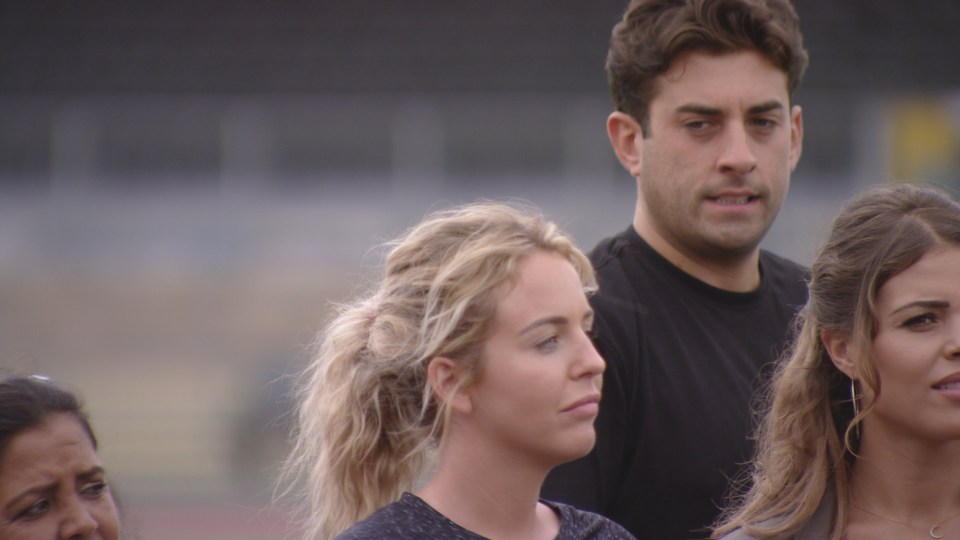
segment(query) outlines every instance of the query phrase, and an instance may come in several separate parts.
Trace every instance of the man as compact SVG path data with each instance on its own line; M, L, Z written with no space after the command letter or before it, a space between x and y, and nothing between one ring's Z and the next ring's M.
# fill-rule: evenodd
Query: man
M752 454L751 400L788 340L792 318L806 299L805 268L758 248L778 212L801 152L802 128L801 110L789 100L808 63L796 14L788 0L633 0L613 31L606 66L616 109L607 120L608 135L618 159L636 180L638 193L632 227L598 244L591 254L601 286L593 301L597 316L594 341L607 362L596 449L586 458L557 468L548 479L543 495L606 514L643 540L706 538L732 483Z

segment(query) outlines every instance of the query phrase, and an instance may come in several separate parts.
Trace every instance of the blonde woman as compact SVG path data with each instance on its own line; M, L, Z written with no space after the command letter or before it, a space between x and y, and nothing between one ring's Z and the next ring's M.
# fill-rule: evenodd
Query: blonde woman
M751 490L718 526L713 537L730 540L763 539L895 540L960 538L960 206L940 191L908 185L873 189L849 203L836 218L831 233L812 266L809 301L800 316L801 329L791 354L775 375L759 437Z
M393 245L386 259L384 275L373 292L343 308L321 336L318 354L306 372L300 395L298 437L287 468L289 477L305 479L309 502L306 538L479 538L528 539L633 538L620 527L600 516L538 499L542 482L551 467L587 454L593 446L604 362L594 349L589 334L594 316L585 294L596 286L589 260L554 225L531 211L494 203L478 203L428 216Z

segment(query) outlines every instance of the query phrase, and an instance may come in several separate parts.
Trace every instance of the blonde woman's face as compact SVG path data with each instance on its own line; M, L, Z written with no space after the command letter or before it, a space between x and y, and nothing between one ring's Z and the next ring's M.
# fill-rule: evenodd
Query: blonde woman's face
M480 434L480 438L499 450L519 454L551 467L584 455L590 451L595 441L594 421L598 413L602 374L606 366L589 338L593 315L577 273L565 258L552 253L534 252L520 263L516 281L504 285L497 307L497 313L484 349L485 361L482 372L475 383L465 389L471 405L470 413L463 419L464 425Z
M960 247L952 246L932 250L907 269L891 278L877 293L877 319L878 331L874 340L874 354L882 389L875 410L865 418L865 438L880 437L887 440L918 437L940 440L960 440L960 270Z
M42 425L23 432L12 438L0 461L0 538L7 540L46 540L67 539L118 540L120 528L117 511L100 462L90 439L77 418L70 414L52 414Z

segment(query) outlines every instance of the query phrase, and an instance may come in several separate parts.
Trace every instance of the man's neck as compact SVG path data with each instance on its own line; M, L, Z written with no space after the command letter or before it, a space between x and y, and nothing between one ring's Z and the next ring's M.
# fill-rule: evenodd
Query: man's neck
M669 262L686 273L714 287L732 292L749 292L757 289L761 281L759 266L759 247L748 253L726 257L708 257L680 249L672 244L641 220L635 219L633 226L638 234L656 251Z

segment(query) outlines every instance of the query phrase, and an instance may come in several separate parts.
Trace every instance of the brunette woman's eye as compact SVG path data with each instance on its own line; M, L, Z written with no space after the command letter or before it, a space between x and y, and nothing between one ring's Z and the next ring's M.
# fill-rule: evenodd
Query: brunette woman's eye
M913 328L921 328L927 326L936 322L936 315L932 313L924 313L908 318L903 324L904 327Z

